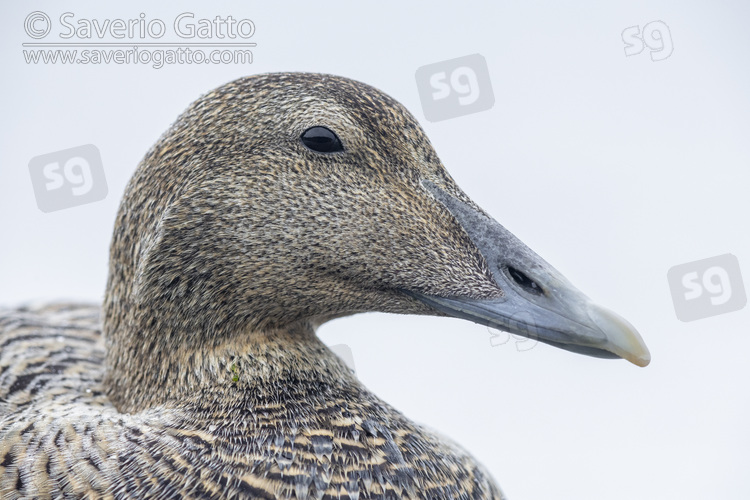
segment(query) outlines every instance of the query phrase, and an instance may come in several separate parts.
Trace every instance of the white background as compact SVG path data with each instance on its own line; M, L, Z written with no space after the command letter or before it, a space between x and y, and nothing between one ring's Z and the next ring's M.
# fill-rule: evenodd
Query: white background
M750 407L748 403L750 308L689 323L676 320L666 276L671 266L726 253L736 254L750 287L750 236L748 228L750 173L750 8L748 2L628 2L576 2L574 6L524 1L525 7L472 3L302 2L276 7L254 2L156 7L145 1L114 6L70 1L7 7L0 19L3 112L0 133L0 305L14 305L32 299L101 300L106 277L107 255L113 220L125 184L147 149L190 102L212 88L243 75L273 71L310 71L340 74L372 84L404 103L419 119L451 174L470 196L596 301L617 311L638 327L651 350L653 363L643 370L623 361L593 359L545 346L519 352L514 341L491 348L487 329L461 320L369 314L334 321L322 327L319 335L330 344L345 343L352 347L359 377L370 389L412 418L453 437L485 464L512 499L750 499ZM163 18L168 25L180 12L193 11L197 17L251 18L257 26L253 65L180 65L154 69L147 65L28 65L22 57L23 20L31 10L44 10L54 20L68 10L78 18ZM100 148L110 192L104 201L45 215L37 208L27 167L31 157L89 143ZM475 53L486 57L497 104L491 110L437 123L424 121L414 76L418 66ZM653 63L647 53L625 58L622 30L662 19L670 28L675 50L669 59Z

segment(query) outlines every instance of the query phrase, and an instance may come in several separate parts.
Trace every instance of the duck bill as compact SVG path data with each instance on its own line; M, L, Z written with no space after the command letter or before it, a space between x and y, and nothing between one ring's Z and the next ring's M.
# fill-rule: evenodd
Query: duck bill
M423 185L455 218L467 233L489 264L493 277L503 294L500 298L486 300L463 297L441 297L410 291L406 293L443 314L464 319L543 342L556 347L581 354L603 358L623 358L639 366L647 366L650 361L649 351L636 329L622 317L611 311L594 303L556 270L501 225L477 209L457 199L426 180Z

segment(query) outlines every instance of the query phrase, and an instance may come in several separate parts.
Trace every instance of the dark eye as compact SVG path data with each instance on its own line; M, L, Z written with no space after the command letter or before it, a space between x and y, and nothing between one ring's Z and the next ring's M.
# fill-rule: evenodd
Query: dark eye
M528 292L538 295L543 295L543 290L540 285L526 275L522 272L512 267L507 266L508 273L515 282L522 288Z
M305 146L314 151L322 153L329 153L343 151L343 146L340 140L335 133L325 127L319 126L308 128L301 136L301 140Z

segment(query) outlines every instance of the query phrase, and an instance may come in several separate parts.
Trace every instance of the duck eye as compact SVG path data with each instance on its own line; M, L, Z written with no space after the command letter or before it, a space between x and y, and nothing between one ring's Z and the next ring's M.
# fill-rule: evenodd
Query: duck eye
M540 285L526 275L522 272L510 266L507 266L508 273L515 282L522 288L526 291L536 295L543 295L543 290Z
M314 151L322 153L329 153L343 151L343 146L340 140L335 133L325 127L319 126L308 128L301 136L301 141L305 146Z

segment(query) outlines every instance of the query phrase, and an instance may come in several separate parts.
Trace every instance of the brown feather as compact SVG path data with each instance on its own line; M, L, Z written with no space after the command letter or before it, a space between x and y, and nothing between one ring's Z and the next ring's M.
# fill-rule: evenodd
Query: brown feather
M402 105L369 85L330 75L282 73L246 77L223 86L195 101L148 153L127 186L115 225L101 327L96 306L58 305L8 311L0 316L0 497L229 498L380 498L461 499L502 498L489 474L468 453L428 432L373 395L315 335L316 327L329 319L365 311L423 314L436 313L400 292L405 289L441 296L496 297L501 294L483 257L454 218L420 183L425 179L471 204L446 172L420 126ZM310 126L326 126L340 137L346 151L324 155L307 149L298 138Z

